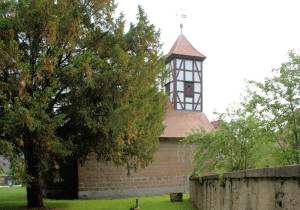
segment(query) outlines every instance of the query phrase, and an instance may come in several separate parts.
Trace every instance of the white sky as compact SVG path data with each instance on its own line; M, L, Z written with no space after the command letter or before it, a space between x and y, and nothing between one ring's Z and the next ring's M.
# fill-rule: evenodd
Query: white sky
M287 52L291 49L300 50L300 0L180 0L115 0L119 4L117 12L123 11L128 22L135 22L138 5L142 5L151 23L161 30L161 42L164 43L163 47L163 51L166 55L180 34L180 23L184 22L183 33L193 46L201 53L207 57L203 65L203 92L204 112L210 121L216 119L212 111L224 112L227 107L235 101L237 101L245 86L245 79L250 80L263 81L263 78L270 75L272 68L278 68L282 62L287 61ZM188 16L183 20L179 18L182 13Z

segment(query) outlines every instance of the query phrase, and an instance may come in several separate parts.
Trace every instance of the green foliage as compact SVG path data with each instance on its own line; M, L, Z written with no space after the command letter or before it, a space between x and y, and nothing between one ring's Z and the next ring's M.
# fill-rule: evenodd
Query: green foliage
M14 177L13 184L14 185L27 185L27 184L31 179L25 172L24 162L24 158L20 157L14 157L16 158L11 158L10 163L9 170L8 174L12 175ZM28 182L25 181L23 180L28 180L26 181Z
M252 168L275 166L299 163L299 139L300 117L300 111L295 109L299 107L300 97L300 71L299 69L300 57L293 52L289 52L289 62L282 64L280 69L272 70L276 74L271 78L267 78L264 83L250 81L246 97L244 101L240 104L227 109L226 113L219 114L220 125L216 130L207 133L204 129L197 130L183 140L186 143L191 143L195 144L195 167L203 173L210 172L221 174L225 172L241 170Z
M219 185L221 186L225 186L226 184L226 178L224 178L224 174L219 174Z
M274 69L273 72L275 75L274 77L265 79L264 83L252 81L248 82L252 85L248 88L248 92L250 100L246 106L248 109L247 111L254 113L258 119L260 123L264 125L265 130L265 134L272 142L276 142L276 147L272 154L278 164L300 164L300 144L299 140L300 132L300 112L299 108L300 104L300 56L293 51L289 51L289 62L283 63L279 69Z
M96 151L99 160L112 161L117 165L125 165L129 170L147 166L153 159L153 154L157 149L158 137L163 130L163 122L166 106L166 98L158 89L158 78L164 66L163 57L160 53L159 32L150 24L144 11L139 7L137 25L131 24L128 32L124 32L125 21L122 14L115 19L114 11L116 7L114 1L98 0L87 1L75 0L56 1L52 0L39 0L20 1L9 0L0 2L0 72L0 154L18 161L23 156L24 182L31 186L28 190L28 201L40 194L43 177L49 177L54 180L58 180L60 163L67 158L79 159L83 163L88 153ZM33 199L28 206L42 206L42 202Z
M200 170L199 170L195 168L194 168L191 174L190 173L190 177L201 177L201 174Z
M4 169L0 166L0 175L6 175L6 173Z
M196 152L194 158L196 165L202 173L211 172L221 174L227 171L233 171L245 169L250 167L254 167L255 162L251 158L256 139L261 139L260 130L257 126L257 121L252 115L248 115L240 108L236 110L232 109L228 109L227 112L219 115L221 124L218 129L208 133L203 129L188 136L184 141L186 143L192 143L196 144L195 149ZM226 118L232 118L227 123Z

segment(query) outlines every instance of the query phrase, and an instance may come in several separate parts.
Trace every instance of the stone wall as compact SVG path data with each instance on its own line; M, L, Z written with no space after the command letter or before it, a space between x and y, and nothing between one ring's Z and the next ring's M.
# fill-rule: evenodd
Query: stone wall
M5 181L6 175L0 175L0 185L4 185L5 183Z
M0 175L0 185L12 185L12 183L14 179L15 178L11 175Z
M172 141L160 141L159 149L155 156L155 161L145 169L139 169L137 174L132 171L129 178L128 171L123 168L125 167L116 167L110 164L100 163L96 161L96 154L90 154L87 161L84 166L78 165L78 199L101 198L113 198L128 197L157 195L168 194L172 192L178 192L189 193L188 176L192 169L192 150L191 146L185 146L176 139Z
M248 170L224 174L221 182L218 175L205 176L201 179L197 178L190 178L190 198L194 205L198 210L207 209L258 209L270 210L283 209L296 210L300 209L300 165L292 165L294 166L289 166L269 168Z
M4 168L5 172L8 172L10 163L9 160L4 158L5 157L0 156L0 168L1 166L3 170Z

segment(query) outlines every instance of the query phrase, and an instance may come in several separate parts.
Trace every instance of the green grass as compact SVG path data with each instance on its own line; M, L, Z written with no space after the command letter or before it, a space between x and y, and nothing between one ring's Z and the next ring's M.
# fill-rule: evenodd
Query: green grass
M124 199L113 199L91 200L62 200L44 199L44 208L34 208L37 209L98 209L102 209L109 210L107 209L120 210L128 210L135 205L135 198L128 198ZM139 204L140 210L191 210L195 209L189 199L189 195L183 195L184 202L170 202L170 195L162 195L164 196L143 197L139 197ZM27 202L26 197L26 188L0 188L0 209L26 209Z

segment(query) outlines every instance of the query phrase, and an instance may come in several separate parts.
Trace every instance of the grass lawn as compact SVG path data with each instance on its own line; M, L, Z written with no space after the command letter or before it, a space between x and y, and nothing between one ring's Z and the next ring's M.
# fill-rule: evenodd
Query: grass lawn
M44 208L34 208L35 210L40 209L98 209L129 210L130 208L135 206L135 198L128 198L124 199L118 199L110 200L112 199L92 200L62 200L44 199ZM144 197L139 197L139 204L140 210L190 210L195 209L189 199L189 195L184 195L184 202L170 202L170 195L162 195L164 196ZM26 197L26 188L0 188L0 209L26 209L27 202Z

